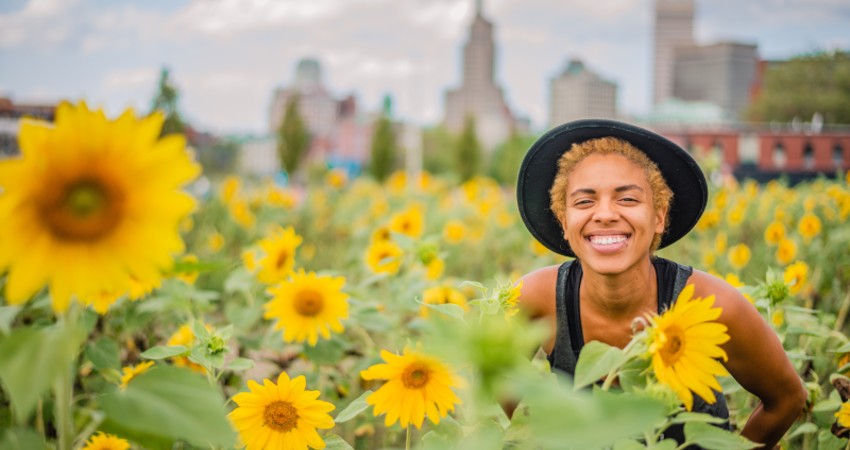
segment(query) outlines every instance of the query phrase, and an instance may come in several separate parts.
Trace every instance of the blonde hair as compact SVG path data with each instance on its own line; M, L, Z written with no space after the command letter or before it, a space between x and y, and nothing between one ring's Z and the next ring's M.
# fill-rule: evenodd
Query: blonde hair
M566 191L569 178L576 165L590 155L604 155L617 154L625 157L645 171L647 181L652 191L653 205L656 211L663 209L667 211L664 221L665 231L669 220L670 207L674 194L667 184L657 165L643 152L628 142L614 137L602 137L578 143L574 143L569 151L565 152L558 161L558 170L550 190L550 208L560 223L564 225L566 206ZM653 252L658 249L663 232L654 236L650 249Z

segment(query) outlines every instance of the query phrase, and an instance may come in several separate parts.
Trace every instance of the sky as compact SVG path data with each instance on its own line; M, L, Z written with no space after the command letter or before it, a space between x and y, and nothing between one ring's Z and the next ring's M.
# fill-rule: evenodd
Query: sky
M437 124L443 116L444 92L459 85L461 77L461 53L475 9L473 0L0 0L0 94L20 103L83 99L115 116L128 107L148 112L162 67L168 67L180 94L179 109L196 128L220 134L268 132L268 111L274 90L292 83L297 61L312 57L320 62L325 85L336 98L354 95L363 111L378 110L385 93L392 96L396 118L422 125ZM618 84L618 110L628 115L644 115L651 109L653 0L483 0L484 16L493 23L496 48L496 78L512 111L531 120L533 129L543 129L547 120L549 83L573 57L582 60L589 69ZM785 59L804 52L850 48L850 2L843 0L696 0L695 37L699 43L734 41L757 44L762 59Z

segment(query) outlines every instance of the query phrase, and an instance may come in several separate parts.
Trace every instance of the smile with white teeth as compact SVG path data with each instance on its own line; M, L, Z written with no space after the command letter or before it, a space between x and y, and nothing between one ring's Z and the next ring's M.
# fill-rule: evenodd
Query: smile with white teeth
M619 243L627 240L627 236L623 235L613 235L609 236L590 236L589 239L593 244L598 245L610 245Z

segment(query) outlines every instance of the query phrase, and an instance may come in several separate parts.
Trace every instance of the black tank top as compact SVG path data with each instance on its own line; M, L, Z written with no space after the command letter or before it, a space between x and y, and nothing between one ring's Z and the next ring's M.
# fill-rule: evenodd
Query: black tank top
M580 319L579 287L582 275L582 269L579 260L564 262L559 268L556 287L556 336L554 348L547 356L551 367L569 375L574 376L577 359L584 342ZM661 314L672 306L685 286L694 269L659 257L653 257L652 262L655 268L657 280L658 303L657 312ZM729 412L723 393L715 392L716 400L714 404L708 404L701 397L694 395L693 411L705 413L728 420L721 427L725 429L732 429L728 422ZM684 442L683 425L669 427L665 433L665 438L673 438L680 444ZM688 449L695 449L699 447L692 446Z

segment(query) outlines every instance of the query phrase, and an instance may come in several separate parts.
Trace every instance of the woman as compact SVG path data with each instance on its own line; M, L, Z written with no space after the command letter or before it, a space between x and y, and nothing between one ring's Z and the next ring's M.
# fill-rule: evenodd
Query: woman
M761 400L744 427L741 435L772 449L804 408L807 393L775 334L749 302L732 286L713 275L654 256L654 251L673 243L693 229L708 202L705 178L695 161L680 147L655 133L617 121L587 120L564 124L544 134L528 151L520 171L517 190L520 213L531 234L552 251L577 258L560 266L544 267L524 276L520 304L531 317L549 324L553 333L542 345L554 369L573 375L578 354L583 344L595 340L622 348L632 339L632 320L668 309L686 284L694 284L696 297L716 296L714 306L723 309L718 321L728 328L729 341L722 346L729 358L722 363L739 384ZM712 406L698 401L693 409L728 419L728 410L721 394ZM671 436L682 442L681 430L674 430Z

